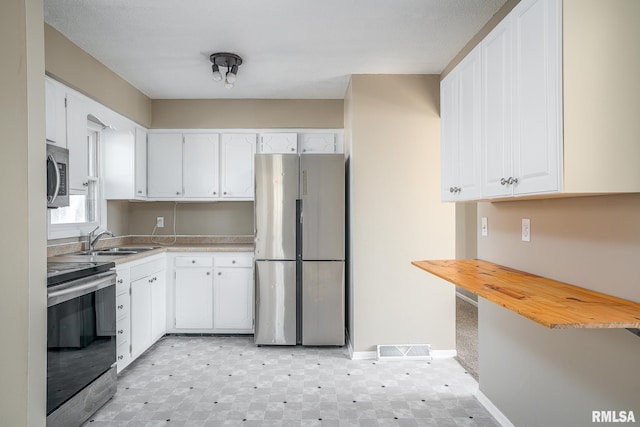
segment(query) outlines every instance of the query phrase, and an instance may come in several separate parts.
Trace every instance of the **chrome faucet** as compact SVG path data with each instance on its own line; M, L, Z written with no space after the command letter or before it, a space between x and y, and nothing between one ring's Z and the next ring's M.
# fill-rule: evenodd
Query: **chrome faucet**
M101 232L96 235L95 232L99 230L99 226L98 226L90 232L88 238L89 244L89 248L90 252L95 250L95 246L100 239L106 235L110 236L111 237L115 237L115 236L111 231L107 230Z

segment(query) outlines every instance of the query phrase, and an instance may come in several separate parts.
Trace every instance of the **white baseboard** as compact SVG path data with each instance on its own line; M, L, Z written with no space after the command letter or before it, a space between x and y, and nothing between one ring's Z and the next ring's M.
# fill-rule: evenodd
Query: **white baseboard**
M461 293L457 292L456 293L456 297L457 297L475 306L476 307L478 307L478 302L472 299Z
M375 351L364 351L362 352L351 352L350 355L352 360L377 360L377 352Z
M475 392L475 396L478 400L496 420L503 427L515 427L510 421L479 389Z
M435 359L453 358L457 356L457 352L454 348L453 350L431 350L431 356Z

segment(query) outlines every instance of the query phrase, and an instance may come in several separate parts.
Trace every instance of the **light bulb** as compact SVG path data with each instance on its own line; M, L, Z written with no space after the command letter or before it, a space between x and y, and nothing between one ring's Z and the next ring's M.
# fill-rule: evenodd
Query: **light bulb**
M218 65L213 64L215 65L212 66L213 76L213 80L216 81L221 81L222 79L222 74L220 73Z
M233 65L229 70L226 75L226 78L227 82L231 83L235 83L237 76L238 67L237 65Z
M228 89L232 89L234 85L232 85L234 84L228 81L225 81L224 86Z

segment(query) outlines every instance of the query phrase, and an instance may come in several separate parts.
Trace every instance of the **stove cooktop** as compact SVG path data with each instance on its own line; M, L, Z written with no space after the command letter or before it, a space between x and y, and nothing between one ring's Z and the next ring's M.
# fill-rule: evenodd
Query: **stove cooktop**
M48 262L47 267L47 287L97 274L101 272L107 271L115 267L115 262Z

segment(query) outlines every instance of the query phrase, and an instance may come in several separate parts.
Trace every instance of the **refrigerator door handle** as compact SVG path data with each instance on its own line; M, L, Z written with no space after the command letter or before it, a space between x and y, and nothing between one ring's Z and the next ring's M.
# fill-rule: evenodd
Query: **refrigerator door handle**
M307 196L308 193L307 188L307 170L303 170L302 173L302 196Z

